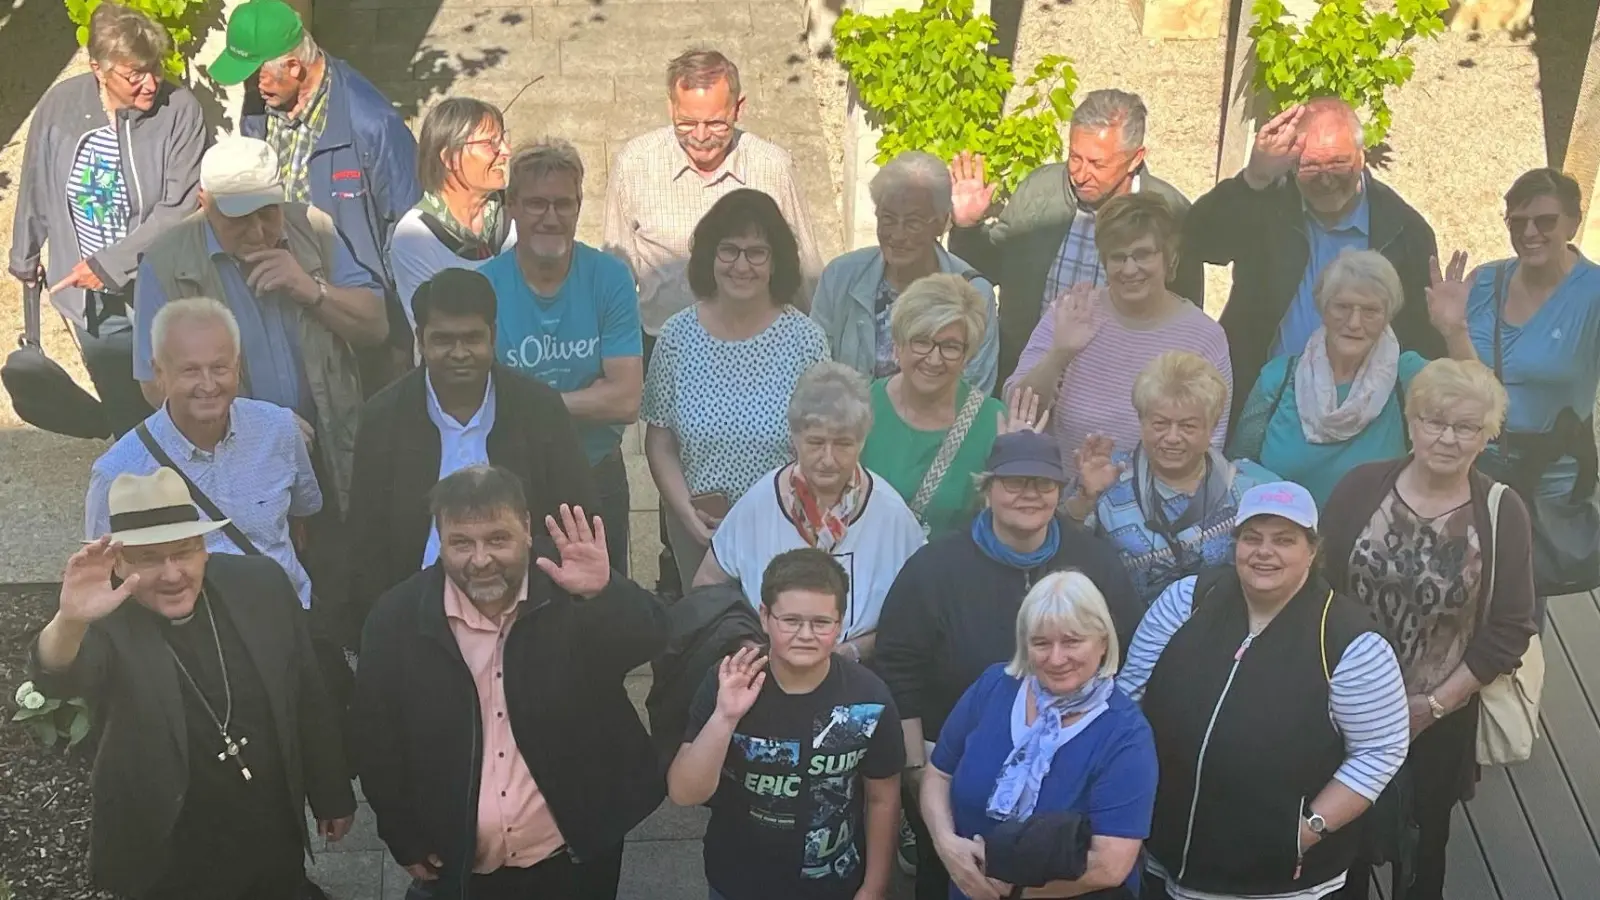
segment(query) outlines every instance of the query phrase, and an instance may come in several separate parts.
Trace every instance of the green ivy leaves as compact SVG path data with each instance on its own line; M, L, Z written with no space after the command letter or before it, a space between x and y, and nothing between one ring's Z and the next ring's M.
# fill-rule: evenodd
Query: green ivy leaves
M1393 116L1386 97L1387 89L1407 83L1415 72L1408 45L1413 39L1433 37L1444 30L1443 14L1449 0L1397 0L1393 11L1370 12L1363 0L1321 0L1319 8L1303 29L1288 21L1282 0L1253 0L1256 23L1248 34L1255 42L1256 63L1254 86L1272 96L1272 113L1319 96L1338 96L1357 109L1367 111L1363 134L1368 147L1382 141L1389 131Z
M871 122L883 132L877 144L879 164L906 150L928 151L947 161L964 149L984 154L989 175L1006 195L1033 169L1060 158L1063 147L1060 127L1070 119L1079 80L1068 58L1057 55L1042 58L1022 85L1030 91L1010 114L1003 114L1007 96L1017 80L1007 60L988 54L996 23L988 16L973 16L973 0L927 0L919 9L902 9L886 15L870 16L846 11L834 27L835 56L847 72Z
M187 71L183 52L196 38L189 25L205 4L203 0L117 0L124 5L144 13L167 29L174 48L163 62L164 73L169 80L181 80ZM79 46L87 46L89 38L88 25L91 15L103 0L64 0L69 19L77 25L76 36Z

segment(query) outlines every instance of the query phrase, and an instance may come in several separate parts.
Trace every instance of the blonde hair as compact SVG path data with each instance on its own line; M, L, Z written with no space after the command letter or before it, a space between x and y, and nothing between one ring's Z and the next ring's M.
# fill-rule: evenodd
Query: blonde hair
M1319 314L1325 315L1328 303L1342 292L1352 290L1381 301L1385 306L1386 322L1392 321L1403 305L1405 297L1399 277L1392 263L1377 250L1345 250L1324 268L1317 278L1313 290L1314 301Z
M122 61L139 69L157 69L173 49L168 31L142 12L113 2L102 2L94 11L89 22L87 48L90 59L101 67L107 67Z
M1114 676L1120 665L1120 648L1115 628L1104 597L1093 581L1078 570L1065 570L1048 574L1031 589L1023 600L1016 619L1016 651L1005 672L1018 679L1033 674L1028 652L1030 639L1047 625L1088 639L1103 638L1106 643L1106 654L1099 673L1107 677Z
M1508 393L1488 367L1476 360L1460 360L1445 358L1429 362L1412 380L1406 395L1406 407L1418 414L1428 411L1441 411L1464 399L1484 404L1483 434L1491 441L1500 436L1508 406Z
M1197 406L1205 411L1208 429L1214 429L1228 401L1229 387L1216 367L1202 356L1189 351L1166 351L1144 366L1134 381L1132 403L1141 420L1157 402L1166 401L1181 406Z
M890 317L891 335L895 344L902 346L917 338L928 338L951 324L961 324L965 331L966 357L969 361L977 351L984 337L987 321L987 299L961 275L937 273L916 280L903 291L893 304Z
M235 359L241 355L241 340L239 326L233 313L220 301L207 297L191 297L171 301L162 306L153 318L151 324L152 359L158 363L164 358L164 348L171 334L179 325L192 322L201 323L221 323L230 336Z

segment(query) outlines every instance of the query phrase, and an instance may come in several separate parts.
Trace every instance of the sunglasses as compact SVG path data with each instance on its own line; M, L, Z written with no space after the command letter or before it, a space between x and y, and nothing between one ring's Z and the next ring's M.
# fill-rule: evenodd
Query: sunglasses
M1530 221L1540 234L1548 234L1556 230L1561 218L1559 214L1550 213L1532 216L1522 215L1509 215L1505 217L1505 221L1511 233L1515 235L1525 234Z

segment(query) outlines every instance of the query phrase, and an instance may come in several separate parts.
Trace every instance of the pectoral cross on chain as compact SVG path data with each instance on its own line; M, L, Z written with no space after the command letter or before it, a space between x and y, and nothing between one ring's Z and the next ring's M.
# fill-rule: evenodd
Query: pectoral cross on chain
M223 738L226 744L226 748L223 752L219 752L217 757L219 762L225 761L231 757L239 766L243 779L248 782L252 779L252 773L240 755L241 748L248 745L248 738L242 737L236 741L223 733Z

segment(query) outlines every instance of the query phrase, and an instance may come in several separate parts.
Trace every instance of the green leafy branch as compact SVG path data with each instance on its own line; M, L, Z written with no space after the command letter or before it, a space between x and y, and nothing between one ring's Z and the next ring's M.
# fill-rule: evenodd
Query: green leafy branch
M1436 36L1444 30L1443 14L1449 0L1397 0L1392 11L1371 12L1363 0L1321 0L1317 11L1302 29L1288 19L1283 0L1253 0L1256 21L1248 35L1255 41L1255 86L1272 97L1272 113L1319 96L1339 96L1357 110L1365 110L1365 141L1369 147L1384 140L1393 121L1387 90L1404 84L1413 77L1412 41Z
M169 79L176 80L183 78L186 72L185 53L196 38L193 28L197 17L206 5L205 0L117 0L123 5L147 15L167 30L172 40L173 50L162 63L164 73ZM65 0L69 18L77 26L76 37L80 46L88 46L90 17L103 0Z
M1008 61L986 52L994 39L995 21L987 15L974 15L972 0L928 0L920 7L875 16L845 11L834 27L835 55L850 77L871 123L881 130L876 161L882 163L907 150L928 151L947 161L964 149L981 153L1002 194L1007 194L1033 169L1062 157L1061 126L1070 119L1079 78L1065 56L1046 56L1021 85L1030 93L1009 113L1004 113L1006 98L1017 81Z

